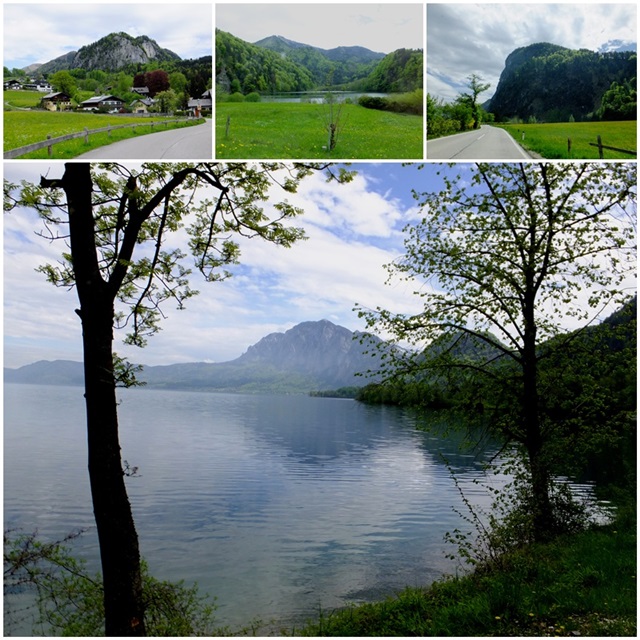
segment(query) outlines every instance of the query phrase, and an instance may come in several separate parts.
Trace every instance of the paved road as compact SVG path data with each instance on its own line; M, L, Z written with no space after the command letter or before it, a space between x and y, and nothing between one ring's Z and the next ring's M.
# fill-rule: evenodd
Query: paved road
M165 159L176 160L180 159L191 160L201 159L210 161L213 157L212 152L213 119L207 119L204 124L150 134L124 140L92 150L77 157L83 159L103 159L120 160L124 159L159 160Z
M427 159L475 160L489 160L500 159L504 160L529 159L530 157L514 140L507 132L500 128L483 125L479 130L438 138L427 142Z

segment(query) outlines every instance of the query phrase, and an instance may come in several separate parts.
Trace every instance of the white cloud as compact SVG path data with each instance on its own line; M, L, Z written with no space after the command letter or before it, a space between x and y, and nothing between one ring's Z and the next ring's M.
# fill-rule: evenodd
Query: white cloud
M507 56L516 48L539 42L547 42L574 49L585 48L595 51L611 39L632 43L637 42L637 9L635 4L568 3L564 4L519 4L487 3L475 4L453 3L427 4L427 91L448 101L456 97L468 76L473 73L480 75L493 86L482 98L487 100L495 90Z
M380 305L398 309L411 304L411 297L402 287L385 287L387 274L383 265L396 258L403 248L400 229L416 210L408 191L403 201L389 191L394 175L405 170L398 165L384 165L389 184L385 195L380 194L380 182L369 175L367 165L361 165L359 174L350 185L327 183L322 175L314 175L303 181L298 194L288 196L292 204L303 207L306 213L296 223L305 228L309 239L285 250L257 239L241 240L241 266L232 269L235 276L221 283L205 283L195 274L192 285L202 293L187 302L187 309L181 312L168 305L161 332L152 338L144 351L117 344L115 349L133 360L151 364L204 360L225 361L237 357L266 334L287 329L302 321L328 319L352 329L363 329L364 325L352 310L357 303L369 307ZM55 289L33 270L43 262L56 260L62 247L49 244L32 233L38 224L34 213L17 212L5 218L5 356L7 366L19 366L38 359L70 358L79 360L80 326L74 311L77 305L75 293ZM5 164L5 176L14 182L23 177L36 182L41 174L59 172L59 166L48 172L48 166L17 162Z
M159 2L152 5L143 3L121 4L116 2L107 4L75 3L4 4L4 65L10 68L21 68L33 63L43 63L92 43L113 32L125 32L133 36L145 35L155 40L161 47L169 49L184 59L195 58L212 54L212 5L207 3L180 4Z

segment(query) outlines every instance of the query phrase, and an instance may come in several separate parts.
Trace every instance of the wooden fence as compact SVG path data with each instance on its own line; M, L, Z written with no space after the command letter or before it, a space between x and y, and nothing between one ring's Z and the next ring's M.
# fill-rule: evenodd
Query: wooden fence
M34 143L10 150L4 152L4 159L13 159L30 152L39 150L44 148L48 148L48 156L52 158L53 150L53 145L61 142L84 137L85 143L89 143L89 136L93 134L107 132L110 138L111 131L118 129L145 126L150 126L153 132L154 125L166 125L177 122L186 122L186 119L172 119L145 123L137 123L118 125L111 125L102 128L90 130L86 128L82 131L69 134L53 138L49 135L46 140Z
M599 158L604 160L604 150L606 149L633 156L637 156L637 151L628 150L615 147L611 146L607 146L602 144L602 140L600 135L597 135L597 143L587 143L591 146L595 146L598 147L599 153ZM570 137L568 140L568 157L571 157L572 141Z

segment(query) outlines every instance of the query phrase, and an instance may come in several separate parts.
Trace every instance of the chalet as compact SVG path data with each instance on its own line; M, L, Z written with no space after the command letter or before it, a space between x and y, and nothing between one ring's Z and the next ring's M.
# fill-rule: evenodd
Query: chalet
M22 87L22 83L15 79L11 79L3 83L3 89L6 90L20 90Z
M212 95L211 90L207 90L200 96L202 97L196 99L190 98L188 102L188 107L191 111L194 116L199 118L203 111L204 110L211 110L213 102L212 101Z
M72 108L71 97L62 92L53 92L55 93L50 93L42 97L41 102L41 107L50 111L62 111L70 109Z
M46 93L52 92L53 88L48 82L44 81L38 81L34 82L26 83L23 85L23 89L28 90L37 91L41 92Z
M130 91L146 97L149 96L149 88L147 87L132 87Z
M116 112L124 106L124 102L118 97L111 95L99 95L101 96L96 96L84 101L80 105L81 110L106 110L112 112Z
M148 113L151 108L155 103L155 100L148 98L140 98L133 101L129 106L133 113Z

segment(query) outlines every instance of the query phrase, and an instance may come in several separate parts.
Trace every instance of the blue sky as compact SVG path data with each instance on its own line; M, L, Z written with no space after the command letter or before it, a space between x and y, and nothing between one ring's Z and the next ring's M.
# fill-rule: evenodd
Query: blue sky
M116 344L116 350L134 361L151 365L199 361L228 361L241 355L248 347L270 332L286 330L302 321L326 319L353 330L365 328L352 309L357 304L369 307L380 305L400 311L416 310L408 285L387 286L384 265L403 253L403 227L419 214L410 189L436 186L428 172L394 163L352 165L359 173L350 185L328 184L320 174L305 180L291 201L306 210L299 222L309 238L288 250L254 240L243 242L241 265L232 269L235 276L221 283L206 283L194 274L192 285L202 293L189 301L184 312L166 307L168 318L162 322L162 330L143 351ZM32 212L20 211L4 217L4 310L5 366L16 367L43 359L81 359L81 338L75 291L56 289L34 270L40 263L57 261L61 247L50 244L35 234L40 225ZM4 177L14 182L23 179L38 181L40 175L56 176L63 171L61 164L6 162Z
M539 42L547 42L573 49L610 50L622 47L637 49L637 3L474 3L427 3L427 45L426 49L427 71L427 92L448 102L467 89L465 80L474 72L491 84L491 88L480 96L481 101L487 101L494 93L507 56L517 48Z
M24 3L3 3L3 41L4 65L11 69L24 67L34 63L43 63L92 43L113 32L125 32L134 37L145 35L153 39L162 47L172 51L184 59L196 58L212 54L212 2L174 3L155 2L151 4L143 3L63 3L54 2Z

